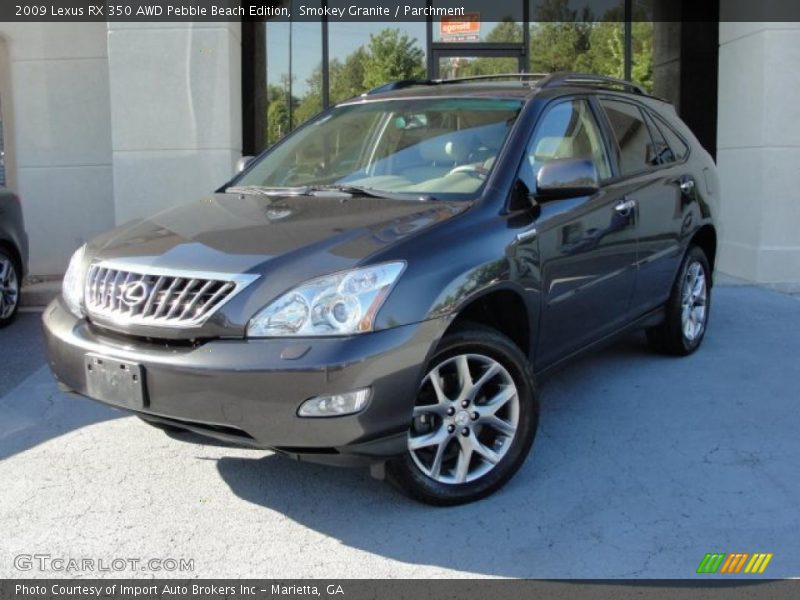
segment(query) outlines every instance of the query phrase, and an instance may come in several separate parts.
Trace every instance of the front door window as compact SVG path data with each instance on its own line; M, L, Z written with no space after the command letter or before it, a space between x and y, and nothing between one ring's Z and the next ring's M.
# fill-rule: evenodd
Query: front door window
M594 162L600 181L611 177L610 163L606 154L601 135L587 100L576 99L558 104L544 116L528 148L520 175L523 181L531 189L535 189L536 174L543 165L551 160L569 158L583 158Z

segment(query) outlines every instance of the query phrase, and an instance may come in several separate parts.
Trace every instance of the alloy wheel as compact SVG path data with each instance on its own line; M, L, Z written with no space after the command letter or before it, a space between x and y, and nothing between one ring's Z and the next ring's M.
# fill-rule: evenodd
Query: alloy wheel
M693 342L701 336L706 326L708 292L707 285L707 280L703 266L695 261L690 263L687 269L683 284L681 298L681 323L683 335L688 342Z
M19 298L19 283L15 267L9 258L4 256L0 256L0 319L6 319L12 316L16 308Z
M520 403L518 391L513 379L504 366L492 358L481 354L461 354L445 359L431 369L424 379L414 408L412 425L408 435L408 450L415 464L426 476L440 483L461 484L474 481L490 472L510 449L516 433L520 414Z

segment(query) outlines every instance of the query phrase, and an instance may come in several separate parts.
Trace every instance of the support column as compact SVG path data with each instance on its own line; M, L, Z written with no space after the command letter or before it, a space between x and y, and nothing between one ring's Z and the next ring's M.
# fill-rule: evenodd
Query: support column
M747 23L721 22L720 27L718 145L717 157L721 182L720 225L721 240L718 268L721 272L760 283L796 285L800 283L800 196L797 190L797 175L800 162L800 104L796 101L800 93L800 23Z
M119 23L108 23L108 38L115 211L117 223L153 214L158 211L196 199L211 192L230 178L242 148L241 47L241 28L239 23Z

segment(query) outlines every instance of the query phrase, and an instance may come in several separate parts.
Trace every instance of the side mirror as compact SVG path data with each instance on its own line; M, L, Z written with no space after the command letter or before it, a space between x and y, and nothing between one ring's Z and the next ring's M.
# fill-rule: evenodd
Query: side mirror
M593 161L585 159L569 158L550 160L541 167L537 175L537 189L534 197L539 201L571 198L591 195L597 192L599 188L599 179L596 167Z
M238 174L244 171L253 160L256 157L252 156L242 156L237 162L235 168L235 173Z

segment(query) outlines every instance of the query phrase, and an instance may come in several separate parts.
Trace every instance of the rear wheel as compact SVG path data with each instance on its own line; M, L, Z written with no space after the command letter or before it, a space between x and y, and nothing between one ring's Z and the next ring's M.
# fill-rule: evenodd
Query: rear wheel
M665 320L661 325L647 330L648 341L655 350L663 353L681 356L692 354L700 345L706 332L709 315L711 295L711 272L707 257L701 248L692 245L687 252L667 304Z
M19 269L14 258L5 249L0 249L0 327L6 326L14 319L19 305L20 291L20 276Z
M472 324L445 337L430 364L420 386L408 435L406 455L388 464L387 473L391 481L415 499L435 505L454 505L473 501L489 495L506 483L522 464L534 439L538 417L533 377L526 357L512 341L492 329Z

